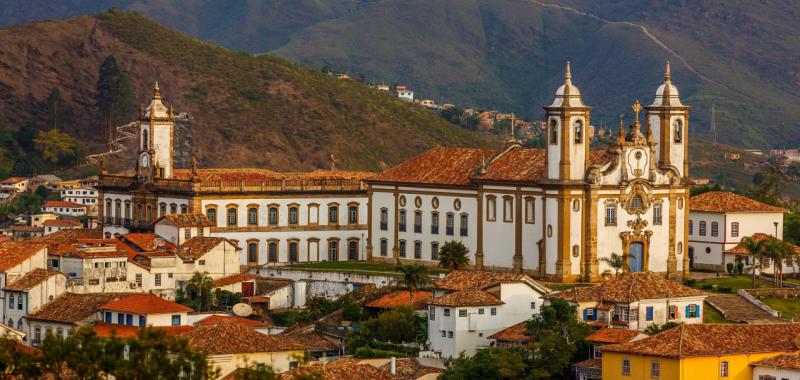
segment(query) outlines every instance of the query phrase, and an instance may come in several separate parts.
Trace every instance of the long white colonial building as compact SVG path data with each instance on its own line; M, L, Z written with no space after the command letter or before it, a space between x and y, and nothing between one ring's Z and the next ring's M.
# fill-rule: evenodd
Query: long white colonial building
M688 106L681 104L677 88L672 84L668 64L664 82L658 89L652 105L643 107L636 101L633 106L634 123L625 129L621 122L617 138L608 149L589 149L590 107L584 104L579 89L573 84L567 62L564 84L557 90L552 104L544 107L547 130L545 149L525 148L513 141L499 150L437 147L367 180L370 185L369 253L374 260L434 263L441 245L449 241L460 241L470 249L471 259L476 268L523 271L540 278L558 281L597 281L609 267L601 260L615 253L627 257L627 271L650 271L676 277L688 271L687 233L689 185L688 176ZM645 112L645 125L640 125L639 114L642 108Z
M253 266L279 263L334 260L365 260L368 211L367 185L362 180L375 173L332 170L320 170L304 173L280 173L265 169L198 169L193 162L191 169L174 169L173 164L174 117L172 107L167 108L162 101L157 83L150 105L141 111L139 122L139 154L134 175L112 175L102 171L98 188L102 200L101 219L106 237L120 234L152 231L155 220L167 214L204 213L212 223L209 235L237 241L242 251L241 264Z

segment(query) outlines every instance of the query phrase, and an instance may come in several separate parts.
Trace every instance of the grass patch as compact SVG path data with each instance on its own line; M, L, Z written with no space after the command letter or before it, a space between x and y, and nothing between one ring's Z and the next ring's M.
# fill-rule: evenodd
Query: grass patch
M714 278L697 281L692 287L709 292L722 293L735 293L740 289L752 289L752 276L740 275L738 276ZM756 279L756 288L768 288L773 287L771 283L764 281L760 279Z
M759 300L774 310L781 312L781 318L787 319L800 320L800 301L793 299L774 297L767 297L759 299Z
M287 266L288 268L319 271L339 271L368 274L374 274L395 275L398 273L397 266L393 264L346 261L324 261L326 262L303 263L295 264ZM429 272L436 275L449 272L445 269L433 268L428 268Z
M709 304L705 302L704 309L703 323L731 323L731 321L727 320L718 310L714 308Z

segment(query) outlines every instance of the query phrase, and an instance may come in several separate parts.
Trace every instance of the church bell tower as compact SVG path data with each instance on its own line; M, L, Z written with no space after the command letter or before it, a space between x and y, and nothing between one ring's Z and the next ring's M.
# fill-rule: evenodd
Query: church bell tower
M172 106L168 107L163 104L158 83L156 82L154 88L154 93L150 103L146 108L140 110L139 123L139 149L137 165L137 176L149 180L153 178L171 178L173 174L173 151L174 115Z
M674 168L681 178L688 178L688 116L690 107L683 105L680 99L678 90L671 80L670 64L667 60L663 84L657 89L655 98L652 104L646 107L647 119L652 129L656 145L656 161L660 168Z
M583 180L588 164L589 149L588 130L590 123L590 108L583 103L580 92L577 86L573 85L571 78L570 62L566 61L564 83L557 89L553 103L548 106L544 107L547 126L546 144L547 148L547 178L551 180L569 181Z

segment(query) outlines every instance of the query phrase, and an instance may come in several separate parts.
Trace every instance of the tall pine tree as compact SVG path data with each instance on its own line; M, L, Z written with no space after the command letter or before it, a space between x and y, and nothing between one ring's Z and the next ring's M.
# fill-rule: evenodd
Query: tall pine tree
M100 112L104 119L102 125L107 128L112 127L127 122L131 113L134 109L131 85L130 81L126 73L121 70L116 60L113 56L108 56L101 65L99 71L99 79L97 85L97 104Z

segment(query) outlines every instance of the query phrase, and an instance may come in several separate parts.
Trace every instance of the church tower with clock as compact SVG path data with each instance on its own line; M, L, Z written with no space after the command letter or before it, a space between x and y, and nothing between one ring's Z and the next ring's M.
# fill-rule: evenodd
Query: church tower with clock
M162 100L158 83L155 82L153 98L148 106L140 111L139 122L139 148L137 166L137 176L148 182L154 178L173 178L173 147L174 117L173 108L165 106Z

